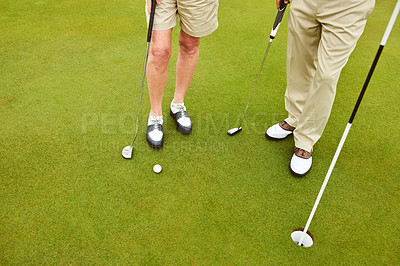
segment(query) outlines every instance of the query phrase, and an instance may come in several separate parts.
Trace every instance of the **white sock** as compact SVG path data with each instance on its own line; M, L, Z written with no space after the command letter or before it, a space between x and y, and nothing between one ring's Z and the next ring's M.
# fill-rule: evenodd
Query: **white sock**
M155 124L157 123L162 125L163 123L163 118L162 114L161 116L155 116L149 115L148 122L148 126L151 125Z

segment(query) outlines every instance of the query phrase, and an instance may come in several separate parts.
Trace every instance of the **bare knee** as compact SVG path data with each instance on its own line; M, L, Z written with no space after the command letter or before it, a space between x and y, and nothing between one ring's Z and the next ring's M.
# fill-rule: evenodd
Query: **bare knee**
M152 64L153 64L159 67L164 67L169 64L168 63L170 59L171 55L171 50L170 46L153 46L151 49L150 53L151 59L148 60L152 62Z
M200 41L200 38L190 37L188 38L180 38L179 41L180 50L181 52L186 54L187 55L194 55L198 54Z

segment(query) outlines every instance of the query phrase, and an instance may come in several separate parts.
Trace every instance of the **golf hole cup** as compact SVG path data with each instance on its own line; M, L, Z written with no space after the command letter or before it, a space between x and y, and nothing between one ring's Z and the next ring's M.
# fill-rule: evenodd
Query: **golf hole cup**
M153 170L156 174L160 173L162 171L162 167L158 164L156 164L155 166L154 164Z
M313 238L310 232L308 230L305 234L302 228L301 228L293 231L292 230L291 236L292 240L298 245L301 244L298 242L302 241L301 246L304 247L311 247L313 244Z

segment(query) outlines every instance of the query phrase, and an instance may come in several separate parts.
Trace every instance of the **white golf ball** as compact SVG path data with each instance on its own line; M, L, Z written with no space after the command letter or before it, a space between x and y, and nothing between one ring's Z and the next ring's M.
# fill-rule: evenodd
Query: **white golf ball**
M162 167L158 164L156 164L155 166L154 164L153 171L158 174L159 173L162 171Z

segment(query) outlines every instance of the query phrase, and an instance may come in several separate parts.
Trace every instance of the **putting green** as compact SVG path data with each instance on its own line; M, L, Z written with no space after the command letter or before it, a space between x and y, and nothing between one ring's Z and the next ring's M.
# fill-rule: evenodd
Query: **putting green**
M132 140L138 103L146 41L144 1L85 1L69 0L15 1L5 0L0 3L0 255L1 264L231 264L399 264L400 198L400 148L399 103L400 21L396 22L332 176L310 228L315 238L313 247L307 249L296 246L289 237L292 230L304 226L374 57L395 4L392 0L378 0L365 31L342 73L332 114L324 134L315 147L313 168L305 178L295 178L290 175L288 165L293 147L293 138L278 142L268 141L263 134L268 126L285 118L284 102L287 13L272 45L241 132L232 138L225 133L228 129L236 126L241 117L258 71L276 13L274 1L220 1L219 30L201 41L200 61L185 101L194 124L193 134L186 136L179 134L167 112L173 93L179 28L173 31L173 50L163 104L165 136L165 147L160 151L152 151L145 141L145 126L149 109L148 92L144 97L139 136L135 144L132 161L122 159L120 150ZM158 176L151 168L159 163L163 170Z

